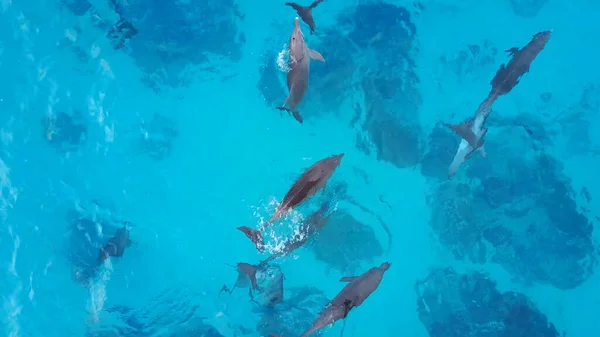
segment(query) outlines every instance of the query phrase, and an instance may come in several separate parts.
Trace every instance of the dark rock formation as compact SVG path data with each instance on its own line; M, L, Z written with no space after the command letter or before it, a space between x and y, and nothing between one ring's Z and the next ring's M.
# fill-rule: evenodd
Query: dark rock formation
M510 4L514 14L521 17L530 18L535 17L543 7L549 0L509 0Z
M557 337L561 335L543 313L523 294L515 292L500 293L496 288L496 284L485 275L477 272L466 274L458 274L450 268L433 270L424 281L418 281L415 288L418 296L417 305L419 318L431 337Z
M532 152L524 139L516 139L506 133L494 139L511 139L511 142L489 140L486 144L488 153L503 154L473 162L467 171L471 184L466 189L464 183L444 182L429 199L433 209L430 224L441 242L458 259L466 259L476 263L483 263L489 260L502 265L517 279L527 283L536 282L549 283L561 289L575 288L590 277L597 262L597 252L592 237L592 224L585 213L580 212L575 201L575 195L570 186L570 181L562 172L562 165L554 158L544 152Z
M352 275L359 270L362 263L373 263L377 258L383 254L383 249L374 232L371 227L358 221L344 210L339 210L333 213L326 226L323 227L308 244L312 249L316 258L328 264L329 266L338 270L343 274Z
M256 329L262 336L269 336L273 334L284 336L299 336L310 327L313 321L322 308L327 304L329 300L322 291L309 287L298 287L289 289L290 296L286 298L284 302L273 309L260 311L261 318ZM314 333L314 336L321 336L321 331Z
M161 160L167 157L171 154L174 140L178 137L178 133L172 120L155 112L152 119L148 123L144 122L142 123L141 132L140 147L144 153L148 154L152 158L156 160Z

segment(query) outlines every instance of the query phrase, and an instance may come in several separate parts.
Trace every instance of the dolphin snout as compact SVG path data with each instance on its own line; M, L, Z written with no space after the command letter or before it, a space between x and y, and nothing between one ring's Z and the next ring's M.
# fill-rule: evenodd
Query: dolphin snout
M391 264L389 262L385 262L381 264L380 268L384 270L385 271L386 271L390 268Z
M300 22L299 17L295 17L295 19L294 23L295 27L299 27L300 26Z

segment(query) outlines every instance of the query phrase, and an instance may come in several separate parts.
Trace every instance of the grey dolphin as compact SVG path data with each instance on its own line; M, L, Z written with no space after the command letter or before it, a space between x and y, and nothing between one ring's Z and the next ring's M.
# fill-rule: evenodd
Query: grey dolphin
M283 248L278 252L269 256L266 260L262 261L259 265L265 264L278 257L287 255L301 247L317 232L326 225L331 215L327 215L325 214L329 208L329 204L328 202L324 204L299 226L299 233L292 238L288 240L283 244Z
M308 6L302 6L295 3L290 2L286 2L285 5L290 6L295 10L300 17L310 28L311 35L315 30L315 24L314 19L312 13L312 9L322 2L324 0L316 0Z
M124 225L124 227L119 229L114 236L110 238L106 245L100 249L100 253L98 259L98 263L101 263L107 259L111 256L120 257L122 256L126 248L131 246L130 233L126 226L127 222Z
M295 207L302 203L321 189L325 188L328 180L340 164L343 157L344 153L333 155L317 162L307 169L290 188L284 197L280 205L276 208L275 212L267 222L263 226L262 230L266 229L275 221L279 219ZM248 238L252 240L259 251L264 251L264 240L261 231L250 228L246 226L236 228L244 233Z
M289 60L288 65L290 69L287 75L287 85L289 90L289 94L283 105L277 109L288 111L301 124L303 120L298 110L298 106L302 100L308 87L310 66L310 59L326 62L321 54L315 50L309 49L304 39L304 36L300 27L300 22L298 17L296 17L294 27L290 37L289 46Z
M530 42L525 47L520 50L516 47L511 48L505 51L511 54L511 59L506 66L503 63L490 83L492 85L492 89L488 97L504 95L511 91L518 83L522 75L529 71L532 62L544 48L551 36L552 30L536 33Z
M339 281L344 282L349 282L329 303L312 324L310 328L300 336L306 337L319 330L341 319L344 319L352 308L360 306L378 287L382 280L384 273L390 268L390 263L385 262L378 267L373 267L360 276L344 277ZM271 335L271 337L282 337L277 335Z
M544 48L551 36L551 31L544 31L534 35L532 39L524 48L520 50L516 47L505 50L513 56L506 66L503 63L490 83L492 88L488 96L480 105L474 116L466 120L459 124L445 124L462 138L448 171L448 180L454 175L462 163L470 159L473 152L478 150L484 158L486 154L483 144L487 130L484 125L492 110L492 105L499 96L506 94L512 90L518 83L522 75L529 71L531 64L536 57Z

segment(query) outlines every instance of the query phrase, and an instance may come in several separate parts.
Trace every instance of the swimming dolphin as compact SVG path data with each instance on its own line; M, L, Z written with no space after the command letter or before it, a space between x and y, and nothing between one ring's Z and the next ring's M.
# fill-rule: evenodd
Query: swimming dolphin
M249 297L253 300L252 290L258 290L258 283L256 278L256 274L258 269L257 266L252 265L247 263L239 262L235 267L239 273L234 286L230 289L224 284L219 292L219 296L223 291L230 293L231 294L236 287L241 288L249 287Z
M126 226L127 223L125 223L123 228L120 228L113 237L111 237L105 246L100 249L100 253L98 259L98 263L101 263L111 256L120 257L123 255L125 248L131 246L130 233Z
M266 229L275 221L279 219L295 207L299 205L321 189L325 188L328 180L332 175L335 170L340 164L343 157L344 153L333 155L317 162L306 170L291 187L284 197L280 205L276 208L275 212L267 222L263 225L262 230ZM255 244L257 249L262 252L264 249L264 240L261 231L250 228L246 226L236 228L243 232Z
M324 0L315 0L311 5L307 6L302 6L295 3L290 2L286 2L285 5L290 6L295 10L300 17L310 28L310 33L313 34L315 30L315 24L312 13L312 9L322 2Z
M459 124L445 124L462 138L448 171L448 180L454 175L462 163L470 159L473 152L478 150L484 158L486 154L483 144L487 130L484 125L492 110L492 105L499 96L506 94L512 90L518 83L522 75L529 71L530 66L533 61L545 46L551 35L551 31L544 31L534 35L532 40L521 50L515 47L505 50L513 56L507 65L502 64L490 83L492 88L488 96L480 105L474 116L466 120Z
M289 60L288 65L290 69L287 75L287 84L289 91L289 95L283 105L277 109L288 111L301 124L303 120L298 110L298 106L302 100L308 87L310 64L310 59L326 62L319 52L308 48L304 39L304 36L300 27L300 21L296 16L294 28L291 34L289 44Z
M390 263L386 262L377 267L373 267L360 276L344 277L339 281L344 282L349 282L324 309L319 315L310 328L300 336L306 337L319 330L341 319L344 319L352 308L360 306L378 287L382 280L384 273L390 268ZM271 335L271 337L282 337L277 335Z
M490 97L497 97L508 93L517 85L522 75L528 72L533 61L544 48L551 36L552 30L536 33L530 42L525 47L520 50L516 47L511 48L505 51L511 54L511 59L506 66L503 63L490 83L493 87L488 97L488 101Z
M329 208L329 203L325 203L307 219L299 226L299 233L284 243L281 251L271 255L265 260L260 263L260 265L265 264L278 257L287 255L301 247L317 232L326 225L331 215L324 215Z

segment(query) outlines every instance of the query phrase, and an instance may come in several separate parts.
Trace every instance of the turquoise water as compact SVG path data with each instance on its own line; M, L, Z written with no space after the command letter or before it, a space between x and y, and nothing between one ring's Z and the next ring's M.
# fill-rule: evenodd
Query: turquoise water
M286 99L285 53L296 13L282 2L218 1L142 1L68 0L0 1L0 257L1 331L8 336L269 336L298 337L343 287L340 277L360 274L386 261L392 263L376 292L347 316L342 335L348 336L595 336L600 330L596 307L600 300L597 260L600 186L598 182L600 79L597 2L544 0L380 2L326 0L314 9L316 34L301 24L309 47L319 51L327 62L311 62L309 89L300 108L304 124L275 109ZM490 82L500 65L509 61L508 48L525 46L535 33L552 29L552 37L513 90L497 99L487 123L486 158L475 153L449 181L445 176L460 139L439 122L457 123L471 116L491 89ZM284 299L272 308L265 304L265 293L255 292L255 302L249 301L247 287L218 295L224 283L230 288L239 274L230 266L240 261L255 264L277 251L303 220L328 201L331 205L329 223L302 248L269 264L275 279L283 279ZM256 227L269 218L297 176L317 161L337 153L346 154L325 188L267 230L268 251L261 254L236 227ZM99 251L126 221L133 241L121 257L112 257L95 268ZM139 31L122 43L106 36L121 16ZM321 336L339 336L345 323L339 322L323 330ZM267 289L268 281L261 274L260 285Z

